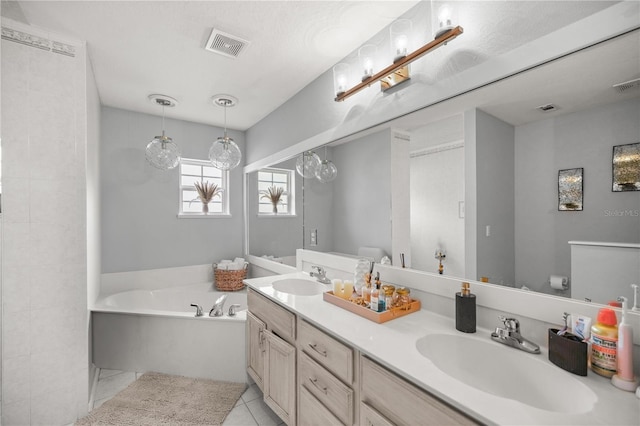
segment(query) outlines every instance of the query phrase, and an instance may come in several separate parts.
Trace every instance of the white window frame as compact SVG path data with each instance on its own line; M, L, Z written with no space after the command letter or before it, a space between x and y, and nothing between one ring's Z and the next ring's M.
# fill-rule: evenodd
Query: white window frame
M184 202L188 202L192 200L183 200L183 190L191 188L189 185L182 185L183 169L183 165L188 165L204 167L213 167L210 161L197 159L181 158L179 168L178 191L179 195L178 218L217 218L230 217L229 204L229 171L220 170L221 176L221 187L224 189L220 197L222 205L222 212L211 212L207 213L199 212L184 212L183 209ZM204 180L201 168L201 182ZM188 176L194 176L189 174Z
M284 194L287 195L288 200L287 207L287 211L280 211L276 214L269 212L260 212L259 205L269 203L261 199L262 194L258 188L257 200L258 204L257 213L259 217L271 217L273 218L278 217L287 218L296 216L295 203L295 170L268 167L258 170L256 186L259 188L259 183L261 182L259 172L279 173L283 173L287 175L287 185Z

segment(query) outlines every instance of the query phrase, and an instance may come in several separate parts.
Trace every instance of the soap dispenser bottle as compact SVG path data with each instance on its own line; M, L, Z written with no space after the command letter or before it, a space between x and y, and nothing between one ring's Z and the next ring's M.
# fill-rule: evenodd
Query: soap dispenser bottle
M456 294L456 330L467 333L476 333L476 296L470 292L469 283L467 282L463 282L461 291Z

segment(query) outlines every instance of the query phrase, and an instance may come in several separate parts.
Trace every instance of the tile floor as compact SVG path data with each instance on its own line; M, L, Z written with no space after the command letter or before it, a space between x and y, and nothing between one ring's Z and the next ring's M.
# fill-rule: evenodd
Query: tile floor
M225 420L222 426L275 426L284 425L280 418L263 402L262 393L256 385L252 384L243 394ZM143 373L104 369L100 369L99 373L99 377L94 396L93 409L97 408L137 379Z

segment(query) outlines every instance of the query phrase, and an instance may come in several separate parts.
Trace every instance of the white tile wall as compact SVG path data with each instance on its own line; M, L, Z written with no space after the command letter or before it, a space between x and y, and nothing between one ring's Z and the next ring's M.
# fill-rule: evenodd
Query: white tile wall
M3 160L3 251L2 376L2 424L34 424L61 425L71 423L86 412L88 400L88 373L86 211L85 203L86 171L86 60L84 46L77 44L75 57L69 57L2 39L1 61L2 95L1 99ZM3 19L3 25L8 26L15 24Z

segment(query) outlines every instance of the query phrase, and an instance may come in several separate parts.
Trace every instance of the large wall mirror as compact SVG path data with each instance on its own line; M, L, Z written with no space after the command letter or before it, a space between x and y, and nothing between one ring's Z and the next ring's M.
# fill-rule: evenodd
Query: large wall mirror
M355 256L363 249L374 248L398 261L398 246L405 252L408 267L438 274L437 250L447 254L443 261L443 274L547 293L604 303L623 293L632 299L631 289L607 289L606 277L602 295L594 289L574 290L570 241L615 242L632 249L631 262L640 262L640 191L612 191L612 147L640 142L640 88L619 91L613 85L640 77L639 31L634 31L393 121L314 150L322 158L330 158L339 170L336 179L328 184L296 175L303 221L290 218L288 226L280 226L270 241L287 241L281 245L291 257L298 247ZM583 169L583 210L565 211L559 205L559 171L569 169ZM275 247L264 247L264 229L248 216L249 253L257 256L281 254ZM617 256L623 266L602 260L601 271L627 283L640 282L640 268L631 266L630 275L619 274L628 264L625 255ZM407 229L400 233L391 225L399 210L408 210ZM551 287L551 276L566 276L569 280L567 290ZM536 107L554 103L556 109L546 112ZM282 163L295 171L295 158ZM406 202L398 202L397 193L407 193Z

